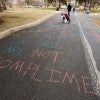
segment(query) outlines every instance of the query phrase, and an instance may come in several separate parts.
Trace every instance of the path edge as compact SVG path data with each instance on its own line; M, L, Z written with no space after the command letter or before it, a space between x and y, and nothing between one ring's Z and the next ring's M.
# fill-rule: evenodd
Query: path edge
M85 53L85 57L89 68L89 71L91 75L93 88L95 93L99 98L100 96L100 90L97 88L100 88L100 73L97 68L95 59L94 59L92 50L90 45L84 34L83 30L79 21L77 17L77 14L75 14L76 19L79 27L81 38L82 43L84 48Z
M18 26L13 28L11 28L5 31L1 32L0 33L0 39L5 38L7 36L8 36L17 31L27 28L40 24L44 21L57 14L61 12L60 11L58 12L57 12L52 15L50 15L41 19L34 22L23 25Z

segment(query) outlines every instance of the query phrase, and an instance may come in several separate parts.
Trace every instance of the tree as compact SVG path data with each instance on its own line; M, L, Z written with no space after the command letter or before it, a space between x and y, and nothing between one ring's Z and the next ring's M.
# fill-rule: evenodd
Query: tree
M25 0L26 4L31 5L43 6L44 4L44 0Z
M6 6L6 1L8 0L0 0L0 10L2 13L4 9L5 11L7 9Z
M7 9L6 4L7 0L0 0L1 2L2 7L3 5L3 10L6 10Z
M93 9L97 9L100 5L100 0L92 0L91 5L93 8Z
M20 8L21 6L21 8L25 6L26 5L25 0L17 0L19 5Z
M0 6L0 12L3 12L3 9L1 3Z
M53 4L54 7L55 5L58 11L61 7L61 3L68 5L67 4L67 0L45 0L45 2L49 4Z
M95 9L96 7L97 9L100 4L100 0L84 0L85 4L85 8L87 5L91 11L91 8Z

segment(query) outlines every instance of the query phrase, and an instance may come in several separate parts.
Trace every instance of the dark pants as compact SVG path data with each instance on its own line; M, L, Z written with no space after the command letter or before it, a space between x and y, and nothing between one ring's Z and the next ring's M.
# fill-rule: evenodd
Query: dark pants
M68 11L68 15L70 16L70 11Z

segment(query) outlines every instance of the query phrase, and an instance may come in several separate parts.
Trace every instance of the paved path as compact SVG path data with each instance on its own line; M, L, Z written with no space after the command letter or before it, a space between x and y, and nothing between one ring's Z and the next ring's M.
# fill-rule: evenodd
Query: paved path
M56 15L36 26L15 32L15 33L1 40L0 41L0 100L99 100L99 97L95 94L94 90L96 90L93 85L93 81L85 55L84 47L81 40L81 36L80 31L77 20L76 19L74 15L71 15L72 23L62 24L60 14L56 14Z
M97 69L99 72L98 76L99 76L100 79L100 31L99 27L96 26L96 25L89 21L89 18L94 17L100 17L100 14L96 16L94 16L90 15L89 17L83 14L79 14L78 12L77 16L78 14L78 18L81 25L84 33L91 47L93 54L94 60L96 61L96 65Z

